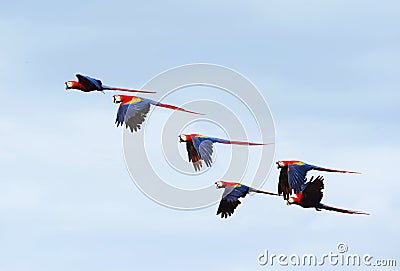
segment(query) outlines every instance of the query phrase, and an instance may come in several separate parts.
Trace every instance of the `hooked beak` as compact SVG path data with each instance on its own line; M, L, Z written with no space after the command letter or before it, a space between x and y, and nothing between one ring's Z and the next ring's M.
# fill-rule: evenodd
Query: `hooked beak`
M117 103L115 104L120 103L121 103L121 100L117 100L115 96L113 96L113 101L112 99L113 103Z

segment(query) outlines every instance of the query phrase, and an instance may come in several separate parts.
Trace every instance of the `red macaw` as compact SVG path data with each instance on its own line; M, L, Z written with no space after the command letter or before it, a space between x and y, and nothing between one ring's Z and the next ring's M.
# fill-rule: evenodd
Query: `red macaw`
M71 89L77 89L82 91L85 92L100 91L104 93L104 89L105 90L124 91L129 92L154 93L157 93L155 92L143 90L135 90L123 88L112 87L103 85L101 81L100 80L79 74L76 74L78 81L69 81L65 82L65 86L66 90Z
M209 137L199 134L182 134L178 136L178 142L186 142L186 150L187 148L189 162L192 162L195 170L196 171L200 170L202 166L201 159L206 163L207 167L210 167L212 163L213 143L232 144L241 145L256 146L267 145L269 144L255 143L249 142L233 141L217 138Z
M322 209L344 213L353 214L359 214L370 215L364 212L344 209L339 208L326 205L321 203L322 197L323 199L323 194L322 189L324 189L324 180L322 176L318 176L314 181L312 176L310 180L304 184L304 189L300 192L290 197L287 201L287 205L295 204L300 206L304 208L315 208L318 212Z
M277 168L280 169L280 173L278 187L278 194L280 195L282 194L284 199L287 200L294 190L295 194L301 192L304 188L306 180L306 175L308 171L313 170L325 171L330 172L349 173L360 174L359 172L355 172L351 171L330 169L312 165L299 161L276 161Z
M144 121L146 116L149 111L151 105L153 105L181 111L194 114L202 114L171 105L165 104L148 99L135 96L119 95L113 95L113 103L120 103L115 123L117 124L117 127L124 124L125 122L126 128L130 128L131 132L139 130L141 125Z
M228 182L222 181L216 181L215 184L217 189L224 188L224 192L217 211L217 215L221 214L221 218L226 218L234 213L234 211L241 202L239 200L240 196L244 198L247 194L251 192L279 196L278 194L264 191L255 189L239 183Z

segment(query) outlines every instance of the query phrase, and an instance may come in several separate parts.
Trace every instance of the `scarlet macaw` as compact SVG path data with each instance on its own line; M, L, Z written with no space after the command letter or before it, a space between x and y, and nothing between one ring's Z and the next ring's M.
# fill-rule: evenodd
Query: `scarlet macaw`
M201 159L206 163L207 167L210 167L212 163L213 143L232 144L241 145L258 146L263 145L267 145L267 144L237 141L233 141L205 136L200 134L182 134L178 136L178 142L186 142L186 150L187 148L189 162L192 162L195 170L196 171L200 170L202 166Z
M276 161L277 168L280 169L280 173L278 185L278 194L281 195L281 193L286 201L292 193L292 189L296 193L301 192L304 188L306 180L306 175L308 171L313 170L325 171L330 172L349 173L360 174L359 172L355 172L351 171L330 169L312 165L299 161Z
M321 202L323 195L322 189L324 189L324 180L322 176L318 176L314 181L312 176L310 181L305 183L303 191L296 194L288 199L287 202L288 205L295 204L300 206L304 208L315 208L318 212L322 209L344 213L353 214L361 214L370 215L364 212L344 209L334 207L323 204Z
M71 89L77 89L86 92L99 91L104 92L104 90L108 90L132 92L151 93L155 93L155 92L143 90L135 90L123 88L112 87L103 85L101 81L98 79L93 78L79 74L75 74L79 81L69 81L65 82L65 86L66 90Z
M239 183L228 182L222 181L216 181L215 184L217 189L224 188L224 192L217 211L217 215L221 214L221 218L226 218L234 213L234 211L241 202L239 200L240 196L244 198L249 192L261 193L271 195L279 196L278 194L264 191L255 189Z
M115 123L117 124L117 127L124 124L125 122L126 128L130 128L131 132L139 130L141 125L144 121L146 116L149 111L151 105L153 105L195 114L202 114L195 112L191 111L178 107L171 105L165 104L148 99L135 96L119 95L113 95L113 103L120 103Z

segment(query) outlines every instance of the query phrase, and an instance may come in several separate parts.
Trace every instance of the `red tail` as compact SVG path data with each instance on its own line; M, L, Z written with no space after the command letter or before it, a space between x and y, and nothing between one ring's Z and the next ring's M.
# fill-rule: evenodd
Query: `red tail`
M243 145L254 146L269 145L274 143L265 143L267 144L261 143L246 142L238 141L231 141L227 140L226 142L221 142L219 143L228 144Z
M362 174L359 172L349 171L345 170L341 170L331 169L319 167L317 170L331 172L347 173L358 174Z
M153 93L153 94L157 92L145 90L136 90L123 88L109 87L103 87L104 90L115 90L128 92L132 92L149 93Z
M267 195L280 196L276 193L274 193L261 190L256 190L253 192L267 194Z
M250 192L261 193L269 195L278 196L279 196L278 194L274 193L261 190L254 189Z
M204 114L192 111L187 110L179 107L167 104L158 103L154 103L154 105L162 107L167 108L174 110L177 110L193 114L204 115Z
M369 213L366 213L364 212L351 210L338 208L326 205L323 205L322 208L330 211L334 211L343 213L354 214L360 214L369 215Z

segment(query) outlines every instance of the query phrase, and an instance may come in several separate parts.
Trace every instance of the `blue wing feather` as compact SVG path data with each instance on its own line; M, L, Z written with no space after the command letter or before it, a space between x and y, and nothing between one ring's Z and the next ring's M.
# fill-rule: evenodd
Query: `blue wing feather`
M231 201L235 201L239 198L241 197L245 197L247 193L248 193L250 188L249 187L244 185L241 185L237 187L232 187L226 188L222 197L224 200Z
M91 88L99 90L102 90L102 82L99 80L85 75L77 74L76 73L76 77L78 78L78 81L84 85L86 85L89 89Z
M213 146L213 142L210 139L206 137L202 138L196 137L192 137L192 141L195 148L201 159L205 162L208 167L210 167L212 163Z
M116 120L117 127L125 123L127 129L129 127L131 131L140 129L140 125L144 122L146 116L150 108L151 100L145 99L140 99L142 100L136 103L126 104L121 104L118 110Z
M250 188L244 185L239 185L226 188L225 189L221 200L217 211L217 215L221 214L221 218L226 218L230 216L234 213L234 211L238 206L241 202L239 200L240 197L245 197L248 192L249 192Z
M288 182L290 186L295 192L296 193L301 192L305 187L304 185L306 181L306 176L308 171L313 170L318 170L320 167L308 164L302 163L304 164L294 164L288 165Z

